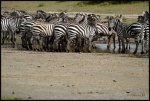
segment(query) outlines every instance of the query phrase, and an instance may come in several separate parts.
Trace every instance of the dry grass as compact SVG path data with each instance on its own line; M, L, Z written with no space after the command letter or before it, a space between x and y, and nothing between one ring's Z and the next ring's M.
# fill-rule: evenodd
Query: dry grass
M2 96L1 100L27 100L27 98L21 97L17 97L19 96L15 97L17 96Z

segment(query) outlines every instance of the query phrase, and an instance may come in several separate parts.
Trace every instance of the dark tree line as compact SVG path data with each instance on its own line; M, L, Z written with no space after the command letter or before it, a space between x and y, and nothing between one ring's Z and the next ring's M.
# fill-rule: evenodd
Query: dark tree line
M111 1L103 0L99 1L95 0L97 1L93 0L95 1L82 1L83 4L94 5L94 4L98 4L102 3L107 2L110 4L125 4L133 2L139 2L137 1L128 1L130 0L126 1L128 0L124 1L118 1L120 0L116 1ZM142 2L142 1L141 0L141 2ZM144 1L143 0L143 2L144 2Z

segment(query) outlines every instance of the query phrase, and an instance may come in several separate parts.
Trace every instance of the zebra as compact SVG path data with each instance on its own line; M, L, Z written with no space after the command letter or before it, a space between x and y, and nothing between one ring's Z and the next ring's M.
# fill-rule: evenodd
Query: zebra
M122 20L122 15L117 15L116 14L115 19L120 19L120 21L121 21L123 26L127 27L131 24L123 23ZM125 38L126 42L126 50L130 50L130 38ZM121 41L119 36L118 39L119 47L119 51L120 53L121 45ZM113 31L112 32L114 32L114 33L113 34L120 31L120 29L116 29L119 31L115 31L115 33L114 30L111 28L108 29ZM108 16L107 19L111 19L115 17L113 16Z
M61 13L57 15L57 14L52 15L54 16L49 15L45 20L47 20L44 22L48 22L52 24L65 23L67 22L68 16L67 12L61 12Z
M11 12L5 11L2 15L7 18L10 18L11 16Z
M66 35L67 31L66 33L68 25L64 23L58 23L60 24L56 24L54 27L53 34L54 41L53 42L53 49L56 51L61 51L60 47L61 49L61 46L64 47L63 51L67 51L65 49L66 46L64 45L68 42L66 41L67 37L67 33Z
M110 40L112 36L113 38L114 50L116 46L115 45L115 32L113 30L109 30L108 28L109 27L104 24L98 23L97 22L96 28L97 28L94 38L93 36L93 41L99 39L97 38L101 38L103 36L107 36L108 38L108 43L107 47L109 50L110 46Z
M32 33L30 29L31 29L32 25L37 24L35 23L39 23L33 20L29 20L21 24L20 29L21 35L22 47L27 49L28 50L32 50L32 47L30 39L31 39L32 35Z
M37 10L35 17L35 19L41 19L39 18L43 19L47 19L45 18L49 15L47 13L41 10Z
M50 49L52 44L51 41L52 43L52 38L53 32L54 24L44 23L38 23L33 25L32 24L31 30L32 34L33 34L31 39L33 51L34 50L38 49L36 47L35 49L36 45L38 48L39 50L43 50L44 47L45 50L49 49L50 46ZM38 45L37 44L36 42L38 42Z
M27 14L28 13L22 10L15 10L11 13L11 17L20 17Z
M137 22L133 23L128 26L127 26L120 21L120 19L112 17L109 17L108 22L108 24L109 28L113 28L117 33L118 38L122 41L122 51L120 52L125 53L125 49L124 38L126 39L127 38L134 38L135 40L135 42L136 46L134 51L133 54L136 54L137 52L138 47L139 43L138 40L139 42L138 38L141 33L142 35L143 28L142 24ZM121 14L120 18L122 16Z
M10 40L10 37L9 32L10 34L9 25L10 19L5 17L1 18L1 34L2 40L2 44L3 46L6 39L9 43Z
M70 18L67 16L64 17L67 18L62 21L66 20L64 21L66 22L59 23L54 26L53 37L54 35L53 49L56 51L60 51L58 52L62 51L66 51L67 37L67 29L69 25L70 27L70 24L74 23L74 18Z
M85 45L87 44L88 48L88 51L91 52L92 44L93 43L91 43L96 30L96 23L95 25L96 21L96 16L93 14L86 14L81 16L85 17L84 18L84 23L80 24L71 24L67 29L68 38L67 43L67 49L70 53L70 46L75 45L73 46L77 46L78 50L81 50L79 49L80 47L82 42L85 42L81 40L84 39L86 43L87 41L88 43L84 44Z
M140 41L142 45L142 46L145 46L146 46L147 50L146 48L146 53L150 52L149 51L149 24L145 22L147 22L147 20L145 20L144 16L138 16L138 18L137 22L141 23L142 24L144 29L143 28L143 32L140 36ZM143 47L142 48L142 55L144 52L144 47ZM145 45L144 44L145 42Z
M16 42L15 44L16 41L16 33L22 22L23 24L24 20L22 17L10 17L12 18L7 18L1 19L1 28L2 30L0 31L4 32L8 32L9 34L9 39L11 40L12 44L13 47L15 47ZM3 38L2 45L4 43L4 39L6 38ZM6 36L8 35L4 35L2 36ZM11 36L11 39L10 38Z

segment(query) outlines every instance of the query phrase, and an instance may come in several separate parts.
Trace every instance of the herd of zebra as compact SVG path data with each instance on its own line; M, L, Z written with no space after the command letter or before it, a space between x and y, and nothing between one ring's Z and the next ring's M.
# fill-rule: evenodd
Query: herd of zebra
M12 12L5 11L2 15L1 13L1 28L2 44L3 46L5 41L12 42L12 46L15 47L16 45L16 34L17 34L21 35L22 45L22 47L27 49L28 50L48 51L67 52L73 52L77 51L82 52L91 52L91 49L96 47L93 43L95 41L100 38L104 36L108 36L108 44L107 46L109 50L110 46L110 39L113 38L114 49L116 47L115 42L115 37L117 34L119 45L119 49L120 49L123 54L128 48L128 46L130 50L130 38L134 38L136 46L134 52L132 53L136 54L137 52L138 46L140 42L142 46L141 54L145 53L149 53L149 13L146 11L141 14L143 15L138 16L137 21L137 22L129 24L125 23L123 23L122 19L122 15L112 16L107 16L108 22L107 24L102 23L100 15L93 14L80 13L76 13L76 14L73 18L68 16L68 13L65 11L58 13L47 13L41 10L37 10L36 14L30 14L25 11L21 10L16 10ZM125 48L125 44L124 40L126 40L126 46ZM122 45L122 49L121 50L121 45Z

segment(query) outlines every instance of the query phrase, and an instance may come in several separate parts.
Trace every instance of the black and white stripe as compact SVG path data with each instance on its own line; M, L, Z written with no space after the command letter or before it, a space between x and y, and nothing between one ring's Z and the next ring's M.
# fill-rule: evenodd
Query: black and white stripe
M149 25L150 24L146 23L147 19L146 21L144 16L138 16L138 21L137 22L141 23L143 26L143 32L140 36L140 40L143 47L142 48L142 52L143 54L145 50L147 54L148 51L149 53Z
M16 35L16 33L19 28L22 22L23 24L24 20L24 19L20 17L14 17L12 18L7 18L1 19L1 28L2 30L0 31L4 32L8 32L9 34L9 39L11 36L11 41L13 45L13 47L15 47ZM8 35L3 35L6 36Z
M124 54L125 50L124 37L125 39L128 38L134 38L135 39L136 47L134 53L135 55L136 53L138 48L139 42L138 38L141 33L142 35L143 28L142 24L137 22L135 23L130 24L129 26L122 23L119 18L114 18L112 17L108 19L108 25L109 27L114 29L117 33L117 35L122 42L122 51Z
M36 24L38 22L36 22L32 20L28 21L27 21L21 24L20 28L21 36L22 34L21 38L22 42L22 47L28 49L26 50L31 50L32 48L30 38L31 40L32 34L32 33L30 29L31 29L32 25Z
M102 36L107 36L108 38L108 43L107 47L109 50L110 46L110 41L111 37L113 37L113 41L114 47L115 49L115 34L111 29L109 32L108 26L104 25L106 24L97 23L96 28L97 28L96 33L93 39L94 41L98 39L99 38L104 37Z
M83 15L83 19L84 18L82 22L83 23L77 24L72 24L68 27L67 32L68 36L67 47L68 51L70 51L70 45L75 44L76 47L77 45L78 49L79 50L81 49L79 49L80 47L83 48L81 44L82 43L82 39L85 40L89 40L87 41L88 43L88 51L92 51L91 50L92 43L91 43L96 30L96 26L95 22L96 18L93 14L86 15L87 14Z
M30 40L34 40L32 41L37 40L38 40L39 45L38 46L40 50L43 49L44 46L45 50L49 49L49 44L51 48L52 42L51 44L52 40L53 32L54 24L47 24L43 23L39 23L37 24L32 25L31 30L31 31L33 35L32 34L32 39ZM36 44L34 44L33 43L33 47L37 47L35 46L34 45Z

